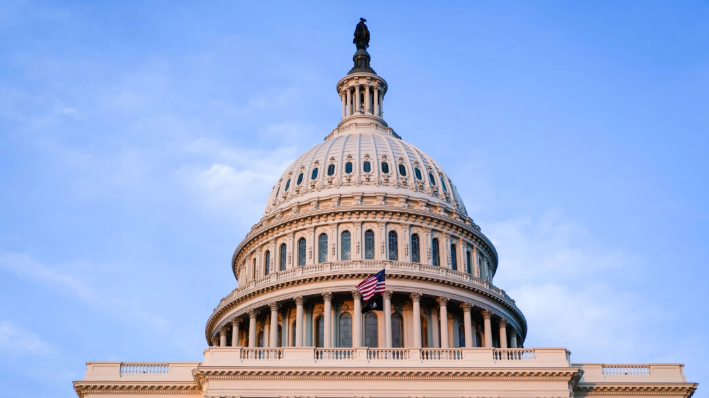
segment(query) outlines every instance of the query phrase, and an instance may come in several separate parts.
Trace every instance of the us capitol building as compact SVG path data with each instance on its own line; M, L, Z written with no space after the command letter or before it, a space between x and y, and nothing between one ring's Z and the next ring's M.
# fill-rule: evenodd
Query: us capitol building
M442 167L422 150L404 141L384 120L384 101L389 86L370 66L369 32L363 19L356 28L354 66L335 86L341 101L341 122L322 141L296 159L274 185L262 217L235 250L230 264L239 286L220 301L206 322L205 337L208 345L202 362L139 363L124 362L88 362L84 379L73 383L79 398L140 397L218 398L225 397L511 397L691 397L698 385L686 381L681 364L624 364L574 363L566 348L527 348L524 344L529 325L516 302L493 282L499 263L496 248L469 216L456 187ZM364 302L355 285L384 268L386 275L383 310L362 313Z

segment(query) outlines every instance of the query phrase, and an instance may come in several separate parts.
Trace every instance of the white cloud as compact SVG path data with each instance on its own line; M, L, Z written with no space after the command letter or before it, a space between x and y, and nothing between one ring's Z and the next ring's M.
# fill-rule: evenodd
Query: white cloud
M13 355L23 355L27 354L38 355L47 355L57 352L58 348L53 344L45 341L37 334L29 330L19 327L8 321L0 321L0 351Z

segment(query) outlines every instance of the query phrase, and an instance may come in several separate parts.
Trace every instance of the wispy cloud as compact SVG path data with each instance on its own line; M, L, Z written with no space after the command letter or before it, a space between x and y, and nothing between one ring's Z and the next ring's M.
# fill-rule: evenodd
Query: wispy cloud
M0 351L10 355L47 355L55 353L59 351L58 347L54 344L44 340L37 334L27 329L18 326L9 321L0 321Z

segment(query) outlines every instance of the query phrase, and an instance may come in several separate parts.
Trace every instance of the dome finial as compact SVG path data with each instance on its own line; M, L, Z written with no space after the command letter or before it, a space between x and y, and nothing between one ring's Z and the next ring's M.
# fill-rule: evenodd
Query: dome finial
M369 47L370 34L367 25L365 24L366 20L365 18L360 18L360 22L356 26L353 42L356 46L357 50L353 57L354 67L350 70L348 74L352 74L358 72L366 72L375 74L374 70L370 68L370 62L371 58L366 49Z

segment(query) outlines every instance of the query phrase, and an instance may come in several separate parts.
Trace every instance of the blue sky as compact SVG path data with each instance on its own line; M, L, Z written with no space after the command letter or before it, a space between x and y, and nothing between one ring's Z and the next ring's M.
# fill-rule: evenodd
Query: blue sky
M709 2L643 1L611 2L349 2L53 2L5 1L0 7L0 335L0 384L12 384L16 397L74 397L71 381L82 378L87 360L153 361L202 360L205 321L219 300L236 286L229 265L231 253L262 213L269 190L289 162L325 137L339 121L340 107L334 84L351 68L353 28L361 15L370 21L372 67L389 82L384 118L401 136L434 157L455 182L472 217L497 246L501 261L495 283L515 298L530 322L526 346L565 346L572 351L572 361L613 363L682 362L689 381L709 383L708 319L709 159Z

